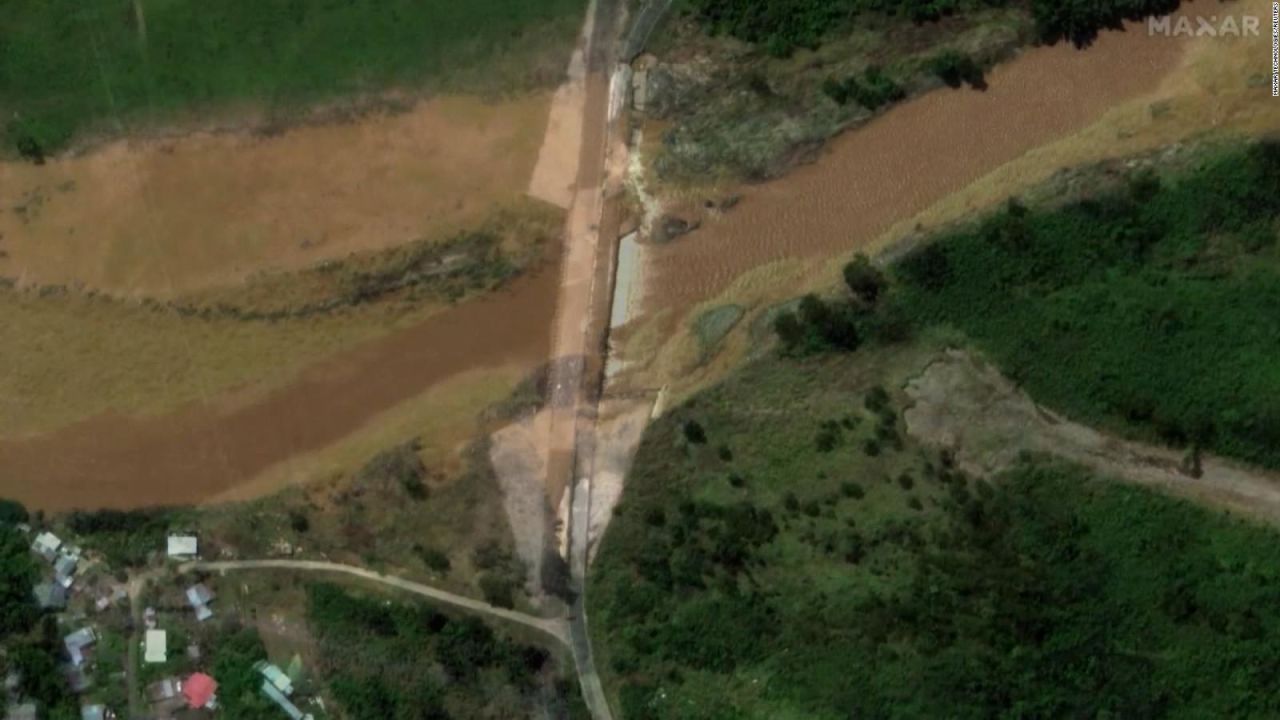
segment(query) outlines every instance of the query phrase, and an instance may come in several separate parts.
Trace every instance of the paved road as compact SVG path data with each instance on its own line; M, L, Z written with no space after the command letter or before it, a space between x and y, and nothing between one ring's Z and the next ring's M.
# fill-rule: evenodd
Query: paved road
M482 601L448 592L441 589L359 567L320 561L268 560L246 560L219 562L196 562L181 566L183 571L199 570L214 573L276 569L281 570L343 574L389 586L467 611L522 625L549 635L562 644L570 645L570 637L566 621L559 618L541 618L508 609L496 607Z
M616 234L601 229L609 177L610 147L616 128L610 116L611 85L617 60L621 13L620 0L593 0L589 12L593 14L585 47L587 95L583 111L583 143L579 162L575 195L567 223L567 250L553 338L553 355L565 372L556 378L550 439L551 457L547 487L555 487L562 478L573 495L566 529L570 545L569 563L576 599L569 621L570 642L583 698L594 720L612 720L612 714L594 662L586 612L586 563L589 546L590 470L596 410L586 374L588 353L599 354L603 348L591 336L592 321L599 313L607 318L613 282L597 283L597 266L605 256L606 243L616 242Z

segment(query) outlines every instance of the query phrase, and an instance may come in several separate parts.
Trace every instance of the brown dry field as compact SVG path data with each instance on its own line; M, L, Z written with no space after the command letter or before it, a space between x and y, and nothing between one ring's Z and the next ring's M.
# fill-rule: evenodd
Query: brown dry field
M545 91L495 103L468 97L443 97L420 102L407 112L377 112L348 122L296 126L277 135L199 132L181 137L116 141L81 155L63 156L40 166L21 162L0 163L0 275L19 279L20 284L78 286L124 296L172 297L186 292L236 284L259 271L299 269L356 252L382 249L459 230L483 220L494 206L512 203L526 191L547 123L551 94Z

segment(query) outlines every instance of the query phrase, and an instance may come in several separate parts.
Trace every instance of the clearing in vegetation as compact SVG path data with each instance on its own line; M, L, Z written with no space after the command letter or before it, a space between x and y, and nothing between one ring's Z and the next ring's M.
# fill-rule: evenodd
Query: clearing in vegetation
M186 0L17 0L0 7L0 27L5 27L6 43L0 53L0 96L9 148L39 162L86 132L116 134L161 123L207 117L210 110L265 106L271 113L287 115L317 104L354 97L372 99L387 89L424 90L510 91L552 85L561 77L585 3L581 0L479 0L471 2L405 0L307 3L301 0L221 0L213 4Z
M895 269L902 282L897 307L917 325L946 324L962 330L1035 398L1085 423L1096 423L1147 439L1207 450L1272 468L1280 468L1280 366L1274 350L1280 346L1280 143L1271 140L1240 149L1203 154L1182 170L1134 172L1119 186L1062 207L1026 207L1013 201L1002 211L972 227L946 234L905 258Z
M589 593L600 659L622 720L709 718L872 718L1121 716L1126 717L1266 716L1280 711L1280 682L1268 669L1280 622L1272 597L1280 590L1280 536L1266 529L1143 490L1102 482L1073 467L1031 460L996 478L967 478L946 455L926 451L901 432L901 383L926 361L908 345L798 360L772 358L757 362L649 426L621 505L602 545Z

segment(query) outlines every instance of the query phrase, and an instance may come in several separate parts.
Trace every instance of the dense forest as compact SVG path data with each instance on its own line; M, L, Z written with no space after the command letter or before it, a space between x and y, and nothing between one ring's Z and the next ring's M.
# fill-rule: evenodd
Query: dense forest
M784 55L799 47L815 48L829 32L844 26L861 14L876 13L900 16L915 22L936 21L946 16L987 7L1017 4L1015 0L695 0L696 13L708 28L759 44L775 55ZM1087 45L1101 29L1117 26L1122 20L1167 13L1177 8L1180 0L1028 0L1040 39L1045 42L1064 40Z
M1162 178L1149 171L1131 175L1125 186L1061 208L1033 209L1014 202L977 226L940 238L905 259L896 269L901 285L895 301L916 326L943 324L959 328L1037 399L1083 421L1178 446L1203 449L1280 469L1280 325L1280 259L1276 248L1280 223L1280 143L1270 142L1196 161L1194 166Z

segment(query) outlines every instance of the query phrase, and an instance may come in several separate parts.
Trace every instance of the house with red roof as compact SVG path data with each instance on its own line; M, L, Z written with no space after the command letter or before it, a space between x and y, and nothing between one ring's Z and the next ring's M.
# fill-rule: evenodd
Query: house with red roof
M217 682L207 674L201 673L194 673L183 683L182 690L183 694L191 708L198 708L211 707L214 703L217 686Z

